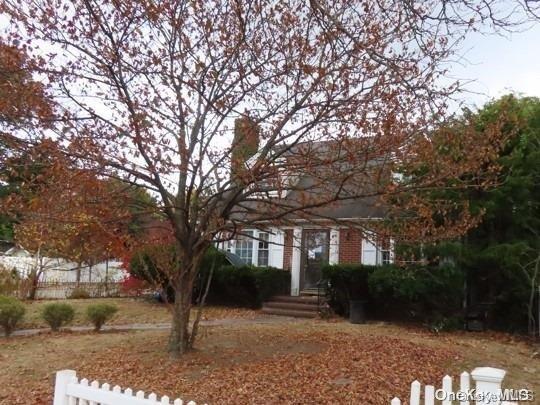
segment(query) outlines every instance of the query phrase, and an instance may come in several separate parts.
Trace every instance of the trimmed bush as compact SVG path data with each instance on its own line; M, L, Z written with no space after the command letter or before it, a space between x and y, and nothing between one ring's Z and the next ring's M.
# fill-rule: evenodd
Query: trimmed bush
M288 271L270 267L252 267L253 274L257 291L257 307L263 306L261 304L273 296L279 294L288 294L290 290L290 272Z
M82 288L74 288L71 292L68 298L73 299L88 299L91 297L90 296L89 292Z
M434 322L439 323L441 318L454 316L461 311L461 305L463 297L464 275L460 269L450 265L444 266L409 266L405 267L389 266L382 266L375 269L369 276L369 289L372 301L379 311L418 319L429 323Z
M25 314L26 310L23 304L15 298L3 296L0 296L0 326L2 326L5 336L10 336L13 331L16 327L17 323L21 321Z
M60 327L64 326L68 324L73 320L75 312L73 307L69 304L65 303L52 303L44 306L42 313L42 317L46 323L50 326L53 331L58 331Z
M100 331L103 325L108 321L115 315L118 310L117 306L110 304L102 303L88 306L86 312L87 317L92 323L94 325L95 331Z
M250 266L236 267L228 265L215 269L207 298L207 302L211 304L255 308L259 308L265 300L274 295L287 293L290 283L290 272L270 267L254 267ZM199 286L204 286L208 275L208 271L202 271L200 279Z
M325 265L322 270L323 280L327 283L330 302L330 305L337 314L344 315L348 315L350 300L369 300L369 291L368 282L369 274L375 270L375 266L369 266L358 264L340 264L338 265Z
M368 313L373 317L404 320L405 319L422 321L435 330L450 329L458 325L463 295L464 276L463 271L453 266L415 266L399 267L395 265L374 266L356 265L333 265L323 267L323 276L328 284L330 303L335 312L341 315L348 315L349 300L366 300Z

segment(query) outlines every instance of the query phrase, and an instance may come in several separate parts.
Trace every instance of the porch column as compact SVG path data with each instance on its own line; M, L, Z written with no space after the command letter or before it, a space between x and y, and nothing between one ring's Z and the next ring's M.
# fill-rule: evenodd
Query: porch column
M298 296L300 292L300 281L301 259L301 251L302 231L302 227L295 227L293 230L293 240L291 274L291 296Z
M339 230L337 227L333 227L330 231L329 252L329 264L331 265L335 264L339 264Z

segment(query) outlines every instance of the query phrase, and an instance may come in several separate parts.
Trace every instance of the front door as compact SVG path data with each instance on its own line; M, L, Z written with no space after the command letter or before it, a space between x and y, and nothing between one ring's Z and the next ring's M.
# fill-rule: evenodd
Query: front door
M322 266L328 263L329 255L329 231L317 229L318 230L303 230L302 251L302 271L300 287L301 289L312 288L316 288L317 284L320 280L322 275Z

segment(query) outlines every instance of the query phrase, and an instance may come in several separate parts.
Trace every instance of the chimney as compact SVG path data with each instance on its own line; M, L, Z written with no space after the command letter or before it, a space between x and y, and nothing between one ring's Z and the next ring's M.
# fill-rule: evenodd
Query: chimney
M245 163L253 156L256 154L259 148L260 136L260 127L247 115L245 115L235 120L234 135L231 151L231 177L237 181L241 179L243 173L246 169Z

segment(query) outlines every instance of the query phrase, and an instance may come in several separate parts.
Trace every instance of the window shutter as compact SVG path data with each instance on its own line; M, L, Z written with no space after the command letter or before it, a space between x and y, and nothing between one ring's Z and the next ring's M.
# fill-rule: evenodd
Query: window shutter
M361 263L365 265L377 265L377 248L375 244L374 244L364 236L362 239L362 252ZM373 238L373 234L369 236Z
M284 252L284 233L282 230L275 228L271 228L269 236L269 266L278 268L283 270Z

